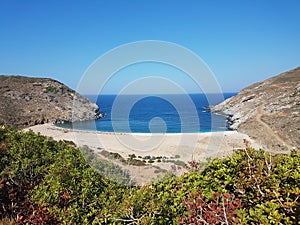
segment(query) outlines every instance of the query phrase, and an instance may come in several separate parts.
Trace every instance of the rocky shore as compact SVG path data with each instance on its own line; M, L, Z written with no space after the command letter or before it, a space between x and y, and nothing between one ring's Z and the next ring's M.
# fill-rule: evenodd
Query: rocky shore
M11 125L21 127L47 123L58 123L91 120L101 117L98 106L65 85L55 80L46 78L32 78L21 76L0 76L0 124Z
M276 151L288 150L295 148L300 149L300 67L294 69L258 83L252 85L242 90L238 95L226 100L220 104L211 108L211 111L215 113L219 113L227 115L229 127L230 129L239 131L247 134L268 149L278 150Z

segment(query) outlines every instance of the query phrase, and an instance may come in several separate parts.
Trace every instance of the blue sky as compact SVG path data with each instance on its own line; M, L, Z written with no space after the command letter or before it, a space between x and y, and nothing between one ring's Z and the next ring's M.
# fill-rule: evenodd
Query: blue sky
M78 1L0 0L0 74L26 75L36 77L50 77L60 81L75 89L87 68L100 56L117 46L132 42L144 40L159 40L171 42L184 46L197 54L209 67L214 73L221 87L224 92L238 91L249 85L298 66L300 57L300 0L249 0L239 1L207 0L181 1L177 0L151 1L134 0L122 1L108 1L100 0ZM105 89L106 93L117 92L122 85L122 79L112 79ZM197 91L193 85L189 87L188 80L185 88L191 92ZM178 82L184 83L186 79L179 78ZM131 79L136 79L137 74L133 74ZM93 90L83 90L87 93ZM130 77L129 72L126 76Z

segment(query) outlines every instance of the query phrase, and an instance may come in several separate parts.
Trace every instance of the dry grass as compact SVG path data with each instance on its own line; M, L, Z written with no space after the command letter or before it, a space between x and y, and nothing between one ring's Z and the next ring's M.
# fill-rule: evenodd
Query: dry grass
M16 225L17 224L14 220L7 218L3 218L5 219L0 220L0 225Z

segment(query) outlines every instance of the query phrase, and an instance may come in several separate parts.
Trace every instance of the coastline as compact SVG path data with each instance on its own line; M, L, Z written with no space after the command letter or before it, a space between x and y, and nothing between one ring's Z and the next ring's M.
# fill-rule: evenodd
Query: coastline
M85 130L77 130L61 128L52 124L35 125L23 130L26 131L31 130L45 136L51 137L55 140L65 140L74 142L77 147L87 147L95 152L101 158L111 161L129 172L132 178L140 185L147 184L160 177L167 171L171 171L175 175L180 175L187 171L177 164L184 164L193 160L205 162L209 159L226 157L231 155L234 150L245 148L244 140L248 141L251 147L258 149L261 148L258 144L247 135L234 131L214 132L192 133L120 133L104 132ZM118 161L107 158L101 152L117 153L125 159L129 159L130 155L135 155L138 159L142 159L146 157L167 157L168 162L156 162L142 166L123 165ZM157 170L162 171L157 174Z
M77 147L87 146L95 151L104 150L116 152L125 157L129 154L138 154L142 156L150 154L154 156L165 155L169 157L176 155L180 155L181 160L186 162L192 160L205 160L206 156L211 157L215 154L215 157L221 157L230 155L235 149L241 148L245 148L244 140L248 141L251 147L258 149L262 147L247 135L236 131L205 132L201 133L121 133L105 132L85 130L76 130L63 128L56 126L53 124L43 124L34 126L24 129L26 131L31 130L42 135L51 137L55 140L64 140L73 141ZM189 157L187 153L194 154ZM160 143L153 143L157 141Z

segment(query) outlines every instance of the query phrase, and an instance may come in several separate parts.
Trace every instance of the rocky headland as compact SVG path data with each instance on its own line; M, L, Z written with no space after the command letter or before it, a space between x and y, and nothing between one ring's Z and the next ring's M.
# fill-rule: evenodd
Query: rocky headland
M81 121L97 119L100 115L98 106L65 85L55 80L46 78L32 78L21 76L8 76L0 75L0 125L10 125L20 127L30 126L39 124L50 123L57 123Z
M220 104L211 108L211 112L225 114L228 116L229 127L233 130L236 130L247 134L254 139L268 150L279 151L286 151L295 148L300 149L300 67L294 69L250 86L242 90L238 95L226 100Z

